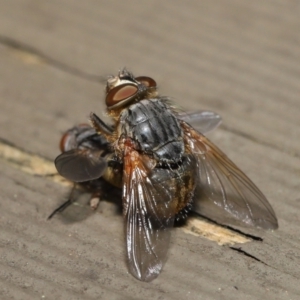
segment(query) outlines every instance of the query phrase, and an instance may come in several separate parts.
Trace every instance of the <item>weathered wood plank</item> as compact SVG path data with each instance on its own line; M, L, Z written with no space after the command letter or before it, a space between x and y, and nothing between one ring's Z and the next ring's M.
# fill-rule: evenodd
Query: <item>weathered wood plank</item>
M58 153L57 145L61 132L79 122L85 122L90 111L101 112L103 108L102 97L103 86L97 82L99 76L114 73L125 65L136 74L153 76L159 84L163 95L167 95L180 105L188 109L210 109L222 114L223 126L210 136L258 185L268 197L278 216L280 228L274 232L262 232L252 229L238 228L244 232L262 237L263 241L255 241L231 246L220 246L216 243L187 233L178 228L174 232L168 261L160 277L150 284L138 282L128 274L124 259L122 218L111 204L103 203L96 213L91 212L88 206L76 207L50 222L46 221L47 216L68 194L69 188L42 176L34 176L15 168L3 156L0 162L1 249L0 262L0 299L52 299L149 299L299 299L300 259L299 219L300 135L300 54L299 17L300 7L296 1L261 1L241 2L236 0L218 1L161 2L111 1L99 4L99 0L75 1L0 0L0 138L30 153L52 160Z

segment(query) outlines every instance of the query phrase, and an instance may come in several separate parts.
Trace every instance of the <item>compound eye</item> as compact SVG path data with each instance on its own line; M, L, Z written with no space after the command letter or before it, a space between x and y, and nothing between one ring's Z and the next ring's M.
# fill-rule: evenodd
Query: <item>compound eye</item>
M68 142L69 138L70 138L69 133L65 133L61 138L59 145L59 147L61 152L65 152L66 151L66 147L65 147Z
M107 107L110 107L121 105L123 101L129 100L134 97L137 93L139 88L135 85L126 83L118 86L109 91L106 97L106 103Z
M71 133L73 132L68 131L62 136L60 142L59 147L62 153L63 152L73 149L74 148L75 148L76 143L75 134Z
M145 76L139 76L134 79L147 87L152 88L156 87L157 85L155 80L149 77Z

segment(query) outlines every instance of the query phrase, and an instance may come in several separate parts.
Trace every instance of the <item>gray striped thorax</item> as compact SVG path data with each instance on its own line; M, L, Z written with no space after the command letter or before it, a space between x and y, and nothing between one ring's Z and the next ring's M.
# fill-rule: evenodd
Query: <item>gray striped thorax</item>
M179 121L165 102L159 99L145 99L133 104L123 110L120 116L120 121L118 130L120 135L119 136L129 137L135 141L137 145L137 150L152 156L160 161L167 162L176 162L180 161L184 152L183 133Z

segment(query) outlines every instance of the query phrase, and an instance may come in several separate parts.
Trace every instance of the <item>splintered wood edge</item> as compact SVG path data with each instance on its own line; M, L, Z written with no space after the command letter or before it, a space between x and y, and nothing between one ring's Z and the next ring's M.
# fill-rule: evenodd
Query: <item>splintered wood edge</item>
M36 155L28 153L27 152L10 145L4 143L0 141L0 158L7 162L7 163L15 168L24 172L31 175L38 176L46 177L50 179L55 182L59 183L66 186L72 186L72 184L57 173L54 163L48 160Z
M231 230L208 222L203 219L191 217L187 221L186 225L182 228L185 233L191 234L195 236L200 236L217 243L220 245L233 245L237 243L245 243L253 240L249 238Z
M7 162L11 166L23 172L31 175L45 177L55 182L65 186L72 186L72 183L66 180L57 173L53 162L36 155L17 148L4 142L0 141L0 158ZM251 239L231 230L211 223L201 218L190 217L187 222L182 228L184 232L196 236L203 237L220 245L232 245L238 243L244 243L252 241Z

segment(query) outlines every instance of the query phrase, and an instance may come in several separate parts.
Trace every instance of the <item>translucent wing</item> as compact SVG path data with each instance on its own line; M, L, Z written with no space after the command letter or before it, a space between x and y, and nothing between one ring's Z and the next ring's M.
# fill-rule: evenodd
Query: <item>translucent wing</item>
M180 112L176 115L179 119L184 121L189 124L200 132L204 134L208 133L216 128L220 125L222 121L221 116L214 112L210 111L199 111L197 112Z
M106 160L102 157L103 151L96 150L90 149L74 149L61 153L55 160L55 165L57 170L60 175L66 178L71 181L78 182L82 182L90 180L96 179L102 176L107 166Z
M176 210L175 191L171 188L170 178L164 169L155 169L151 170L149 166L149 157L138 154L138 152L127 149L125 152L123 178L123 207L125 219L126 241L126 246L129 271L133 276L142 281L150 281L157 277L161 271L167 256L167 251L170 239L170 231L174 223L174 215Z
M187 124L182 121L182 125L185 133L185 142L190 151L196 155L198 163L198 177L199 182L198 187L202 196L200 200L195 200L195 210L202 214L209 214L208 216L214 218L214 212L211 206L213 204L221 208L235 218L249 225L260 227L266 229L274 229L278 227L277 219L273 210L266 198L250 179L219 149L211 142L207 138L196 131Z

